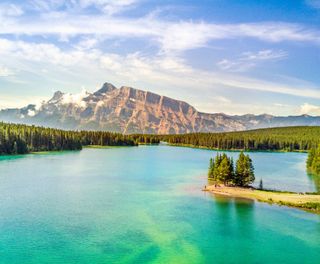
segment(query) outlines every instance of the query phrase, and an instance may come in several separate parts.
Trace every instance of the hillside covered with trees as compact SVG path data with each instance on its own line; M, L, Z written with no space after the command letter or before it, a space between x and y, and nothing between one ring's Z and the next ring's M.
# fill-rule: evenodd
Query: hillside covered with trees
M283 127L281 128L274 128L262 129L238 132L218 133L197 133L178 135L166 135L160 136L160 140L168 142L169 144L180 145L184 145L196 147L202 147L211 149L230 150L251 150L292 151L306 151L320 145L320 127Z
M253 163L250 157L241 152L237 161L234 167L233 159L229 157L225 154L217 154L215 158L211 158L210 160L208 172L208 179L213 181L216 183L221 183L225 185L229 185L245 187L253 183L255 179Z
M309 173L317 175L320 175L320 145L316 148L312 148L309 152L307 162L307 169Z
M8 155L15 154L25 154L30 152L47 151L74 150L80 150L84 146L90 145L111 146L134 146L140 143L156 143L157 141L153 136L149 135L132 136L119 134L118 133L91 131L67 131L56 129L32 126L17 124L12 124L0 123L0 154L4 154Z

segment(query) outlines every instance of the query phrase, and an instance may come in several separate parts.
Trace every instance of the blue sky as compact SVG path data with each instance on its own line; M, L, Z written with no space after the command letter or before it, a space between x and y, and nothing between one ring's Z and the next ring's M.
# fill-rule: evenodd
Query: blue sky
M70 93L79 93L84 89L91 92L97 89L105 82L110 82L118 86L125 85L151 91L189 102L202 112L223 112L228 114L265 113L280 115L294 115L303 114L320 115L320 0L263 1L255 0L238 1L232 0L175 1L119 0L49 0L9 1L1 0L0 5L0 108L23 106L29 103L38 103L51 97L54 91L59 90Z

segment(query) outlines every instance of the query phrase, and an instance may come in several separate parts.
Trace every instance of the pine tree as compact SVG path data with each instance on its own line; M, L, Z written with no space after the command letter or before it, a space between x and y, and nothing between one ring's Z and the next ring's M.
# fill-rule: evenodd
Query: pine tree
M208 175L209 179L213 180L218 183L222 183L226 185L233 182L234 171L233 164L233 160L226 155L227 154L222 154L222 155L218 153L213 161L212 157L209 162L209 166Z
M263 180L261 178L259 184L259 189L262 190L263 190Z
M222 160L222 156L218 153L215 158L213 166L213 180L218 181L219 181L220 167L221 162Z
M244 186L247 186L251 184L255 181L254 168L252 160L249 155L246 155L245 171L244 182Z
M254 173L254 169L251 158L247 155L246 155L242 152L241 152L237 161L234 180L235 180L235 185L240 186L247 186L253 183L255 179Z
M209 179L213 178L214 172L214 163L213 158L210 158L210 160L208 172L208 178L211 178Z
M220 182L226 184L227 181L229 177L230 171L229 173L229 168L228 159L226 155L223 155L222 158L221 162L219 166L218 172L218 176L217 178L218 182Z

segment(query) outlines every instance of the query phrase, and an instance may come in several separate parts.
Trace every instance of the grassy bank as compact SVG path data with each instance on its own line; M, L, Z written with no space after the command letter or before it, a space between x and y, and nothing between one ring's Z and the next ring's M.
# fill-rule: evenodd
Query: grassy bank
M223 186L216 186L212 185L206 187L203 191L209 191L215 194L223 195L233 197L244 198L251 199L272 204L276 204L281 205L298 208L320 214L320 195L312 194L295 193L291 192L273 191L268 190L268 191L254 189L252 188L229 187Z

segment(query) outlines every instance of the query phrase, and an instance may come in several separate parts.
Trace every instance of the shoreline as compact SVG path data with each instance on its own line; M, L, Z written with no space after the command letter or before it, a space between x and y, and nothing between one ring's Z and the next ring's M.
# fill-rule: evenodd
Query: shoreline
M245 188L241 187L232 187L220 185L210 185L205 187L202 191L209 192L214 194L221 195L236 198L244 198L254 200L271 204L278 204L276 205L291 207L300 209L314 213L320 214L320 195L314 194L299 193L278 191L264 190L259 190L252 187Z
M183 144L167 143L168 146L177 147L191 148L196 149L200 149L216 151L220 151L237 152L242 152L240 151L247 152L253 152L272 153L308 153L308 150L291 150L293 151L287 150L262 150L244 149L230 149L214 148L203 146L194 145L190 144Z

